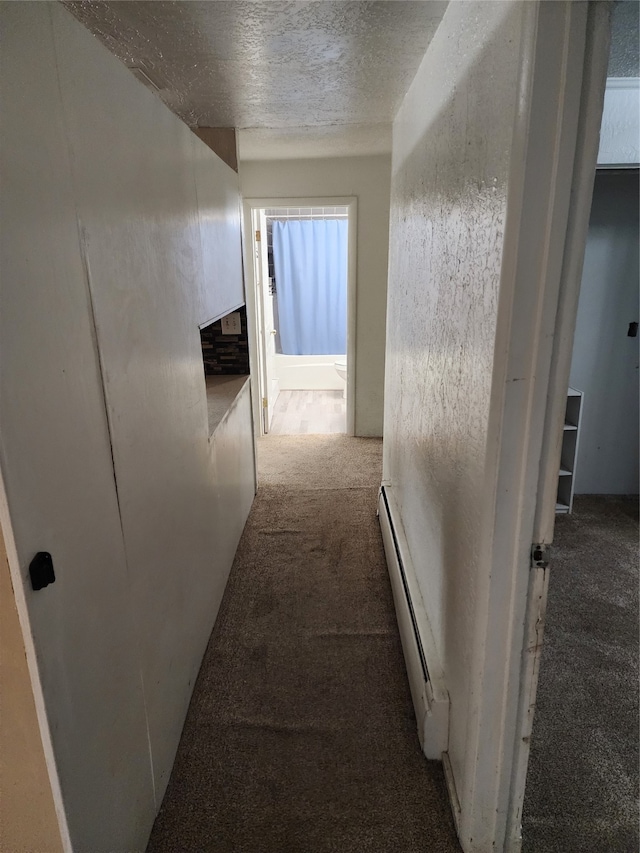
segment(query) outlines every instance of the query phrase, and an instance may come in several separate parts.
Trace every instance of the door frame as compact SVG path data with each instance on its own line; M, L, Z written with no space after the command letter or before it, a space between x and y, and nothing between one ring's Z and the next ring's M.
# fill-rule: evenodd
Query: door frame
M263 239L257 240L258 231L262 238L263 226L266 232L266 217L263 207L252 210L251 231L251 237L253 242L252 255L254 261L256 321L258 352L258 383L262 400L262 407L260 405L262 434L268 433L272 418L275 401L272 397L273 385L269 367L268 340L267 335L272 331L267 329L265 307L268 284L268 248ZM268 403L265 407L265 398Z
M40 673L37 654L31 626L24 585L26 581L18 553L3 474L0 469L0 534L3 539L18 620L22 636L27 667L44 759L60 836L60 846L64 853L73 853L67 817L58 771Z
M576 146L553 339L543 434L537 498L532 541L550 545L553 541L556 516L555 507L567 395L569 385L574 339L593 192L596 174L600 131L606 85L610 35L609 9L607 2L590 2L588 9ZM520 686L516 728L517 748L513 770L506 836L516 853L521 849L521 826L542 648L550 569L542 566L531 569L527 597L527 608L520 674Z
M524 20L518 110L515 123L498 313L487 446L487 497L479 546L483 556L476 594L472 679L463 788L458 791L445 753L444 766L459 837L464 851L516 853L521 849L521 820L541 649L549 569L532 562L533 543L551 544L555 520L555 498L562 431L583 258L596 163L608 55L609 6L608 2L523 3Z
M356 397L356 317L357 255L357 197L343 197L307 197L249 198L243 199L243 246L245 265L247 318L248 322L253 414L256 436L264 436L262 412L262 369L263 357L259 324L260 316L258 289L259 285L255 265L255 237L253 226L253 212L264 208L293 207L298 208L346 206L348 218L347 326L347 362L346 435L356 435L355 401Z

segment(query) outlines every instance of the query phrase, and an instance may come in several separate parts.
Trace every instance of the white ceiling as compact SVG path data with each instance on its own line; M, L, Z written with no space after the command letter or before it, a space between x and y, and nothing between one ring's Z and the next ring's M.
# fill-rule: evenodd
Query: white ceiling
M390 124L448 4L435 0L367 2L356 0L317 0L313 2L282 2L275 0L256 2L213 0L206 2L82 2L65 2L66 7L127 65L142 68L159 89L163 101L190 126L238 127L242 159L378 153L390 150Z

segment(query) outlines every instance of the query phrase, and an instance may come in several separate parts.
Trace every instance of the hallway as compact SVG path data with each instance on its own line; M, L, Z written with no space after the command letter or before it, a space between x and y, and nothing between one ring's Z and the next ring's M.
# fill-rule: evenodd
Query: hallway
M425 851L458 851L440 763L427 762L420 751L375 508L381 473L381 441L337 436L277 436L259 441L259 489L234 563L217 621L198 677L169 786L149 842L148 853L200 851L259 853L379 853Z

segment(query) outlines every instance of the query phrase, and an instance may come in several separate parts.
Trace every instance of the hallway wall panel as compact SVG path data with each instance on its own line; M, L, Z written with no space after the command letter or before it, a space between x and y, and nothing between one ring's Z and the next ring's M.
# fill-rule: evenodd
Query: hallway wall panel
M2 4L2 288L0 402L2 421L1 458L30 623L73 849L95 853L143 849L167 783L195 678L221 599L232 558L254 494L253 447L248 389L217 435L210 440L199 325L243 302L237 176L59 4ZM38 593L28 588L27 567L38 549L53 553L57 581Z
M155 811L143 697L135 651L137 642L128 606L128 579L108 433L85 276L78 240L78 229L64 117L58 84L50 10L46 4L2 4L1 145L2 191L1 195L0 384L1 463L20 566L12 566L13 580L23 584L50 732L72 839L79 849L107 850L141 843ZM39 592L31 591L27 568L36 551L51 552L57 581ZM115 826L109 826L113 815L120 816Z
M492 485L486 475L491 390L512 147L517 100L524 3L451 3L394 122L393 141L384 436L384 481L389 482L398 505L450 697L449 758L459 796L465 791L468 753L468 728L473 718L472 668L483 548L483 513Z

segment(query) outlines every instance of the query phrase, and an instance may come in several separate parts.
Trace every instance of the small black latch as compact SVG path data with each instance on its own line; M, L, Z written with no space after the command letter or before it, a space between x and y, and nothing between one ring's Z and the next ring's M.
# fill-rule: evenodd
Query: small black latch
M630 337L636 337L638 332L638 322L630 322L629 325L627 336Z
M545 544L533 544L531 550L531 568L542 568L544 569L548 567L550 560L549 546Z
M38 552L31 561L29 568L29 572L33 590L39 590L47 586L55 581L55 576L51 554L47 552Z

